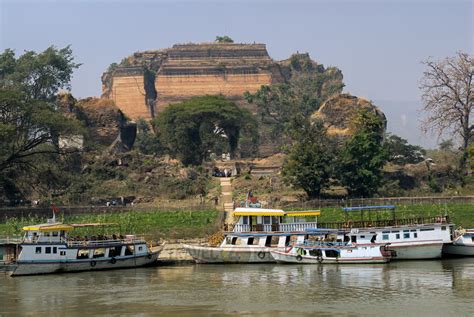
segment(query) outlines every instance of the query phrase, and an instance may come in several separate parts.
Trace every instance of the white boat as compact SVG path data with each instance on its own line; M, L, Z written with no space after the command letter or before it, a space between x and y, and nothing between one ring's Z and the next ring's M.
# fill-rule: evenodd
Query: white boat
M463 256L474 256L474 229L459 229L455 231L452 243L445 244L443 248L443 253L448 255Z
M319 211L309 211L287 212L277 209L247 208L236 208L232 215L239 218L236 224L226 227L232 231L226 233L224 239L220 245L216 247L205 245L183 245L183 247L197 263L259 263L276 262L271 255L271 250L283 250L291 243L298 242L302 243L308 235L305 229L318 227L316 222L306 222L306 216L316 216L321 215Z
M396 260L431 259L440 258L442 254L443 245L452 241L451 236L453 232L453 224L450 225L448 216L425 217L402 219L396 219L395 214L395 206L362 206L358 207L346 207L342 209L346 212L360 212L362 220L354 222L350 221L346 223L350 229L349 237L351 242L355 244L364 244L377 243L381 244L390 243L390 249L396 251ZM365 212L371 219L371 212L388 211L392 211L392 220L363 220Z
M69 239L67 234L75 228L80 227L102 226L104 224L82 224L72 225L54 222L42 224L24 227L25 234L19 246L20 251L15 263L15 267L11 275L13 276L83 271L123 268L132 268L147 265L156 261L162 247L150 248L146 241L138 238L133 235L128 235L123 238L109 238L103 237L93 240L82 238Z
M375 228L354 228L350 230L349 239L354 244L371 244L369 243L383 244L390 243L390 249L396 251L396 260L427 259L431 259L440 258L442 254L443 244L451 242L451 233L453 225L445 223L432 223L430 224L405 225Z
M313 242L307 241L303 244L299 244L284 251L271 251L273 258L280 263L319 264L324 263L341 264L345 263L349 264L364 263L385 263L389 262L393 254L388 248L388 245L371 244L363 245L351 245L350 243L318 242Z

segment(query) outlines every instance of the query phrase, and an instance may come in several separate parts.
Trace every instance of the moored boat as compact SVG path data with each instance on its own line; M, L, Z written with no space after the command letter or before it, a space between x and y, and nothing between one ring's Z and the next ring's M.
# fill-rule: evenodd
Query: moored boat
M351 222L346 222L350 230L348 237L353 244L364 244L377 243L379 244L390 243L390 249L396 251L396 260L433 259L442 257L443 244L450 243L454 225L450 223L448 216L425 217L401 219L396 219L395 214L395 206L363 206L361 207L347 207L342 209L347 213L352 212L369 212L370 218L370 212L387 210L392 211L393 215L391 220L383 220Z
M19 246L20 250L18 257L15 262L15 267L11 275L13 276L54 273L85 271L122 268L133 268L147 265L156 261L162 247L150 247L145 240L138 238L133 235L128 235L124 237L107 237L103 236L95 238L69 238L67 234L78 227L90 227L101 226L105 224L65 224L52 222L38 225L24 227L25 234Z
M316 222L307 222L305 217L321 215L319 211L309 211L287 212L278 209L248 208L237 208L233 213L234 217L239 217L237 223L231 227L231 231L226 233L224 238L219 246L197 245L183 245L183 247L197 263L262 263L275 262L271 254L271 250L284 250L290 243L299 242L303 242L308 235L305 229L318 227ZM317 233L313 232L314 235L318 234L323 235L328 233L322 231Z
M371 244L367 245L352 245L348 243L341 242L337 243L317 242L305 241L305 244L298 244L283 251L271 251L273 258L280 263L319 264L324 263L333 264L380 263L388 263L395 253L388 249L388 245Z
M460 229L455 230L452 243L448 243L444 245L443 250L443 254L457 256L474 256L474 229L464 229L460 228Z

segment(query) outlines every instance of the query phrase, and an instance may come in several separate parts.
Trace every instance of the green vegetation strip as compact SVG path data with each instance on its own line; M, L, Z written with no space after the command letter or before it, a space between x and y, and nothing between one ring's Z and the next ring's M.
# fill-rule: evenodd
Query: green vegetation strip
M108 235L117 234L130 234L145 235L153 239L164 238L193 238L204 237L212 233L216 230L216 222L219 211L214 210L207 211L167 211L145 212L133 212L81 215L73 216L65 216L59 215L57 220L66 223L114 223L118 226L112 226L93 228L81 228L73 231L72 236L79 235L93 235L104 234ZM21 234L21 227L28 225L32 225L46 222L46 219L35 217L30 217L26 218L12 218L7 220L6 223L0 223L0 236L12 236Z
M396 218L399 219L403 218L426 217L433 217L447 215L450 217L450 221L457 226L462 226L465 228L474 228L474 204L463 204L454 203L450 204L434 204L412 205L396 205ZM345 218L346 214L341 207L330 207L326 208L321 208L321 214L318 218L318 222L324 223L327 222L338 222L350 220L354 221L361 220L361 213L356 211L347 213L347 219ZM392 212L387 210L382 211L370 211L370 219L377 220L377 213L380 220L392 218ZM368 211L364 211L364 220L369 220L369 215ZM297 210L305 210L302 208L298 208ZM313 220L308 217L307 221ZM307 209L314 209L312 208L304 208Z

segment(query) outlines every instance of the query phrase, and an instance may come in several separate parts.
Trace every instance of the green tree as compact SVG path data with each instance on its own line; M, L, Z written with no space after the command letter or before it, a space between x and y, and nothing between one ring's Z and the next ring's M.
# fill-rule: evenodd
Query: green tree
M382 169L388 158L388 154L383 144L383 138L384 124L380 118L373 113L366 110L361 110L354 121L355 129L355 133L345 144L339 159L338 166L338 177L341 182L347 189L350 196L357 197L371 197L376 193L381 184L382 178Z
M0 87L7 89L12 89L23 92L32 99L47 101L53 101L57 92L61 89L70 89L70 82L74 70L81 65L74 63L74 58L70 46L60 49L51 46L41 53L37 53L33 51L27 51L18 58L15 58L15 54L13 50L7 48L0 56Z
M415 164L423 161L426 154L426 152L422 147L409 144L407 140L393 134L387 134L385 141L385 145L387 149L389 157L389 161L393 163L402 165L407 164Z
M166 147L168 152L178 158L185 164L199 165L208 156L210 152L216 151L225 147L222 151L228 151L233 155L235 155L242 132L252 134L256 134L256 124L250 112L244 109L240 109L233 103L221 95L217 96L211 96L207 96L195 97L177 104L169 105L160 115L154 123L159 131L162 144Z
M155 154L157 155L164 154L165 151L163 146L161 143L157 129L152 130L150 124L142 118L137 122L137 137L134 145L138 148L141 153L146 154Z
M320 107L322 103L331 97L342 92L344 85L342 81L343 76L340 70L334 67L324 68L323 65L317 64L311 60L308 54L294 54L289 61L289 65L283 68L283 72L285 76L285 82L283 83L262 86L258 91L252 94L247 91L244 95L248 103L254 104L257 109L258 116L261 122L272 126L272 133L274 137L287 136L291 135L291 130L297 128L294 123L299 122L301 117L306 118Z
M60 50L51 47L40 54L28 50L17 59L13 50L7 49L0 56L0 184L7 193L17 191L20 183L20 177L28 174L28 181L23 182L29 186L35 186L31 180L37 175L41 165L57 166L58 155L70 153L70 149L60 149L58 142L59 136L66 136L75 135L83 132L79 123L75 120L67 118L57 110L54 102L58 91L62 88L69 88L69 84L73 70L79 66L73 62L72 52L69 47Z
M226 35L222 36L216 36L215 42L220 43L232 43L234 42L233 39Z
M334 151L335 147L332 141L327 135L323 122L318 120L311 124L306 120L296 133L295 138L298 139L294 143L284 162L282 173L286 181L295 186L303 189L307 194L309 198L317 198L320 194L321 190L328 187L330 179L333 174L335 155Z

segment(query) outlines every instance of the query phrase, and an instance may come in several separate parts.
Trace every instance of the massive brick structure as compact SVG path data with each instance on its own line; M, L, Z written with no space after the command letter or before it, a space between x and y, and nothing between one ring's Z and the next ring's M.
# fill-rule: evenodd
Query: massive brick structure
M264 44L205 43L203 44L185 44L175 45L171 48L152 51L138 52L124 60L121 64L108 70L102 77L103 85L103 97L113 99L119 108L129 117L133 119L143 118L148 119L153 118L169 104L181 101L190 97L208 94L222 94L232 99L242 106L248 106L242 99L245 91L254 92L264 85L282 81L282 75L279 66L269 56Z

